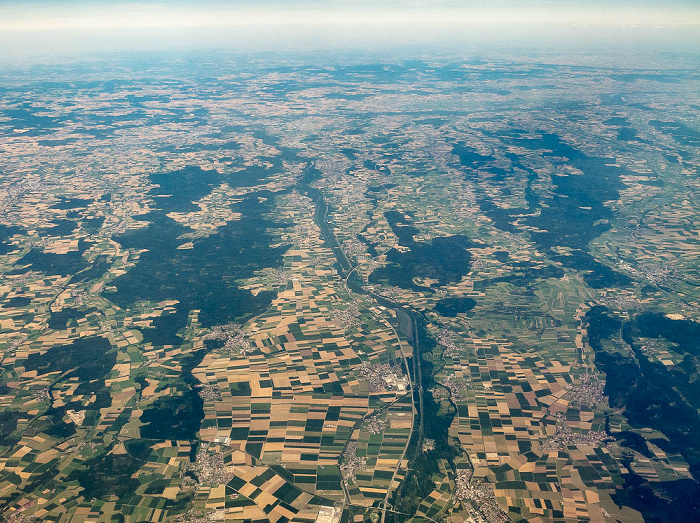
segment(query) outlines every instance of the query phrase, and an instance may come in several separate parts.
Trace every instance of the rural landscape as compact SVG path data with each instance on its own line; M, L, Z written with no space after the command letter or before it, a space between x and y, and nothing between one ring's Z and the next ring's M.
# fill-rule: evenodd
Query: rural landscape
M700 520L700 212L698 71L682 59L659 68L579 65L549 57L300 59L194 54L186 59L146 55L63 67L49 64L18 67L2 78L0 108L0 519L11 523L50 522L236 521L281 523L648 522Z

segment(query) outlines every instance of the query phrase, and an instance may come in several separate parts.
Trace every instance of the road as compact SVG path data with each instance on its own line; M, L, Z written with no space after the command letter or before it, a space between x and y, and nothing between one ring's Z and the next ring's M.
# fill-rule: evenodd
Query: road
M416 410L418 414L418 433L414 452L407 467L411 468L419 456L422 446L424 427L424 402L422 380L420 348L418 338L418 312L408 306L397 303L365 287L356 270L357 266L352 264L345 254L328 222L328 207L321 191L310 186L311 170L315 168L313 161L306 169L307 175L296 184L299 191L313 200L315 205L314 219L327 246L331 248L337 261L340 275L344 280L347 289L356 294L371 296L378 303L394 310L401 325L407 321L410 326L409 332L403 332L408 338L413 349L412 365L410 369L407 359L402 350L400 351L408 376L410 390L414 397L414 406L417 402L417 408L412 410L412 433L395 468L391 481L382 505L381 523L385 522L387 512L397 515L403 514L387 508L388 502L392 494L391 487L400 469L401 464L415 435L416 424L415 420ZM347 488L342 484L351 521L354 513ZM402 397L363 417L358 424L367 417L399 401ZM400 338L394 327L387 322L392 329L400 346ZM403 482L397 492L397 498L400 497L404 484Z

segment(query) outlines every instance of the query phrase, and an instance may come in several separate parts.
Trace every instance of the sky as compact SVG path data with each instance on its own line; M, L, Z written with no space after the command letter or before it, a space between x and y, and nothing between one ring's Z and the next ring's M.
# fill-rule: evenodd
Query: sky
M221 47L264 49L394 46L441 42L445 44L474 41L541 43L545 45L567 41L573 45L602 41L610 45L616 40L681 42L685 46L700 45L700 0L649 1L641 0L489 0L266 0L203 1L185 0L156 1L92 0L2 0L0 4L0 45L5 55L41 55L46 53Z

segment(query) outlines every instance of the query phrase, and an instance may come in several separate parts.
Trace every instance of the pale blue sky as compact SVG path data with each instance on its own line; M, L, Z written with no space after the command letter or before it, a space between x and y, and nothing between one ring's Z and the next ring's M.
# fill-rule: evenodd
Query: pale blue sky
M26 25L40 20L48 26L52 17L59 16L70 17L77 21L87 17L111 17L115 13L143 17L169 15L165 23L177 20L177 16L211 16L220 14L253 11L273 15L277 12L313 12L329 14L335 12L372 13L383 11L398 14L412 12L435 13L491 13L505 20L520 18L525 24L541 19L549 22L569 23L579 17L587 23L652 23L656 19L665 23L700 24L700 2L695 0L504 0L207 0L4 0L0 4L0 29L11 29L10 24L15 23L21 30ZM324 22L320 16L318 23Z
M528 42L599 41L602 34L614 39L633 38L652 41L662 33L670 40L681 38L692 43L700 43L700 1L678 0L665 1L625 0L488 0L225 0L201 1L185 0L155 1L93 0L0 0L0 53L11 54L101 50L222 47L247 48L315 48L417 44L440 41L447 43L483 39L497 42L517 38Z

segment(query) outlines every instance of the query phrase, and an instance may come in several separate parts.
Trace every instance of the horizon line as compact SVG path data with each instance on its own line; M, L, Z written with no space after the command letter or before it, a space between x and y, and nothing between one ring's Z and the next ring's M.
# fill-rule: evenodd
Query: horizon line
M652 27L656 28L691 27L700 25L700 7L683 7L673 10L646 7L631 9L612 6L593 10L582 8L563 7L550 9L504 8L460 8L406 9L384 8L364 9L350 8L283 8L279 9L251 8L213 8L195 9L185 6L166 8L157 5L139 4L127 4L120 6L98 6L71 12L53 9L23 9L0 8L0 31L13 32L112 29L262 27L316 27L321 28L366 27L416 28L467 27L535 27L539 26L560 27Z

